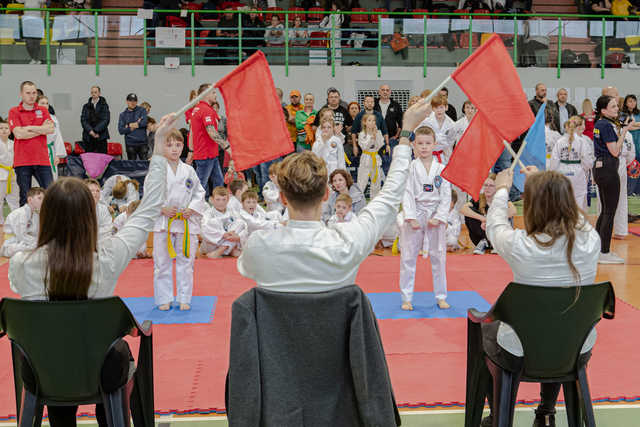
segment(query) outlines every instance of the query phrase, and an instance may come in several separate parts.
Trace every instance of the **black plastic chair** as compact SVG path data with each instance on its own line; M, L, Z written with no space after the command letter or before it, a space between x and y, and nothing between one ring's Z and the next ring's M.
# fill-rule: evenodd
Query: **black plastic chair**
M153 427L154 419L153 369L151 322L146 320L141 327L119 297L78 301L40 302L6 298L0 301L0 337L6 334L11 340L18 426L41 426L44 405L53 406L69 406L85 404L103 403L109 426L130 426L130 412L136 426ZM136 370L123 387L108 394L101 389L101 371L107 354L125 335L140 336L140 345ZM25 368L29 370L35 381L35 390L27 390L22 379Z
M486 314L473 309L468 310L468 343L467 382L465 416L465 427L476 427L480 424L485 398L485 393L492 380L493 384L493 426L512 427L519 382L562 383L569 427L581 426L583 422L589 427L596 426L587 378L586 367L590 353L581 355L581 349L590 331L602 318L613 319L615 310L615 295L611 282L606 282L582 287L549 287L533 286L511 283L507 286L491 309ZM524 352L520 371L512 372L502 368L487 356L483 349L481 323L499 321L509 324L513 328L522 344Z

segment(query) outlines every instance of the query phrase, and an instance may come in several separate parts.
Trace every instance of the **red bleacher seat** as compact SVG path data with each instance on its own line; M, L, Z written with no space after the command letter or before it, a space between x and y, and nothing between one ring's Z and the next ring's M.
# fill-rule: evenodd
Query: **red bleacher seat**
M279 7L270 7L266 10L273 11L283 11L283 9ZM269 23L271 20L271 16L275 14L272 13L267 13L269 14L265 14L265 18ZM279 17L281 21L284 21L284 13L276 13Z
M289 22L291 28L297 16L300 18L302 22L306 22L306 17L304 8L298 7L294 7L289 9L289 11L294 11L297 13L290 13L289 16Z
M428 9L414 9L413 11L414 13L413 18L416 19L422 19L423 17L423 15L418 13L424 13L426 14L430 12ZM428 14L427 17L428 18L429 18Z
M467 19L470 17L467 15L456 15L451 17L453 19ZM468 9L458 9L453 11L455 12L453 13L459 13L470 12L470 10Z
M311 23L317 23L323 20L324 15L320 13L323 9L319 7L313 7L308 10L307 20Z
M77 155L79 155L85 153L85 151L81 146L80 144L75 144L74 150L73 153Z
M487 14L489 14L492 12L491 11L487 9L477 9L473 10L473 13L482 14L486 14L488 15L486 16L479 16L475 15L474 14L473 19L491 19L491 16Z
M469 34L468 32L464 32L460 34L459 42L459 46L462 48L468 48L469 44ZM476 48L479 46L479 42L478 37L475 37L476 33L474 33L472 39L472 48Z
M73 154L72 153L73 149L73 145L69 142L64 142L65 148L67 155Z
M217 46L216 41L211 38L215 36L215 34L212 30L202 30L199 37L198 44L200 46L206 46L213 47Z
M375 14L371 14L370 16L371 20L371 23L378 23L379 19L386 18L390 17L389 16L388 14L383 14L379 15ZM387 10L388 9L380 8L375 8L371 11L376 12L386 12Z
M186 21L183 19L178 17L172 16L167 16L166 19L166 25L169 27L178 27L185 28L188 26Z
M310 42L309 47L312 48L327 48L328 46L327 38L327 34L328 33L324 32L315 31L310 33Z
M120 143L114 142L108 142L107 145L107 153L112 156L122 156L123 152L122 151L122 146Z
M365 14L355 14L351 15L351 22L356 23L368 23L369 21L369 15ZM355 12L367 12L367 10L363 8L353 8L352 11Z

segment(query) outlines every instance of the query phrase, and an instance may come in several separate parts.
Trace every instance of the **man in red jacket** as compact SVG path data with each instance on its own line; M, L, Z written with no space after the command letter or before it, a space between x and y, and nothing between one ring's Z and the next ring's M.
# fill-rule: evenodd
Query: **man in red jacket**
M46 189L53 179L47 147L47 135L54 133L55 127L47 109L36 105L37 89L33 82L25 81L20 86L21 103L9 111L8 119L10 128L14 135L14 167L20 192L20 206L24 205L27 200L27 193L31 187L32 179L34 176L41 187Z

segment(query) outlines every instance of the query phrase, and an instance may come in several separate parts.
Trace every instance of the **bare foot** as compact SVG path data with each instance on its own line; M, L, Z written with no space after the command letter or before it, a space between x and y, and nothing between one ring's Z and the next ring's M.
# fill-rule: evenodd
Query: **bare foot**
M191 306L189 304L181 303L179 309L182 311L186 311L191 310Z
M216 259L221 258L223 254L228 248L228 246L221 246L219 247L213 251L206 254L206 257L210 259Z
M411 302L404 302L401 307L402 310L411 311L413 310L413 306L412 306Z
M620 240L625 240L626 236L620 235L613 235L613 239Z
M230 255L233 257L239 257L241 254L242 253L240 249L236 248L234 248L231 253Z
M439 299L437 302L438 307L441 309L449 309L451 306L447 303L445 299Z
M170 304L165 304L158 306L158 309L161 311L168 311L170 308L171 307Z

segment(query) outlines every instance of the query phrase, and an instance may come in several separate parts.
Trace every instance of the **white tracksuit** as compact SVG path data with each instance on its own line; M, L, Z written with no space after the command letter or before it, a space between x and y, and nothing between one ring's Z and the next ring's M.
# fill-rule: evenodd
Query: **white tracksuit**
M39 213L33 212L30 206L26 204L21 207L11 212L7 217L4 225L5 239L4 243L0 249L0 255L10 258L18 252L36 249L39 231Z
M384 139L379 129L374 136L367 134L363 131L358 134L358 144L362 151L357 176L357 184L363 193L370 178L371 179L370 198L374 198L380 190L382 181L384 177L381 158L378 152L385 144Z
M430 114L418 127L427 126L431 128L435 133L435 140L436 144L434 148L433 155L438 161L444 165L446 165L452 153L454 144L456 142L455 138L457 133L456 123L450 117L445 114L442 124L438 123L435 113Z
M421 159L414 159L410 164L408 181L403 200L402 224L399 241L401 252L400 287L403 302L411 302L413 295L417 257L422 248L425 258L427 253L431 258L434 292L436 299L444 299L447 295L446 270L446 226L449 213L451 197L451 185L439 175L445 167L433 158L429 172L426 171ZM422 228L414 230L409 223L409 219L417 220ZM441 223L436 226L427 225L430 219L438 219Z
M350 222L355 218L355 215L350 210L345 216L343 220L339 219L336 214L332 215L328 221L327 220L327 225L339 223Z
M16 177L15 172L12 167L14 154L13 147L15 143L11 140L0 141L0 164L3 168L0 168L0 224L4 223L4 218L3 211L1 208L4 204L4 200L6 200L11 211L19 208L19 188ZM9 179L11 184L10 193L7 194Z
M461 226L464 218L462 214L455 207L449 211L447 220L446 237L447 247L455 248L459 248L459 243L458 243L461 230Z
M328 176L335 170L340 169L346 170L345 154L344 151L343 142L336 136L332 136L326 141L323 140L322 135L319 136L321 137L316 140L312 147L312 152L317 155L325 161L327 168Z
M205 192L193 168L180 161L177 166L176 173L167 163L167 193L163 207L176 207L179 212L183 212L188 208L196 212L188 221L189 236L188 258L184 253L185 228L183 220L175 219L168 230L169 217L161 216L156 220L154 227L154 247L153 251L154 269L154 292L155 304L160 305L167 304L174 301L172 272L173 268L173 261L168 252L168 239L170 239L176 254L176 295L175 300L179 303L189 304L191 300L193 287L193 269L195 256L198 245L198 236L200 229L201 217L209 207L204 200Z
M624 143L622 145L622 150L619 157L619 167L618 171L620 178L620 195L614 219L613 235L626 236L628 233L628 207L627 184L627 167L635 158L635 147L632 136L629 132L627 132Z
M124 175L114 175L105 180L102 190L101 201L108 206L115 205L120 209L121 207L125 207L134 201L139 200L139 192L134 184L130 183L127 184L127 190L123 199L115 199L112 193L115 185L118 180L127 181L131 179Z
M111 237L113 233L113 218L110 212L108 207L103 202L99 201L96 206L96 211L98 230L98 246L105 239Z
M47 147L54 181L58 176L58 168L54 167L53 158L58 157L63 158L67 156L66 150L60 129L60 125L58 119L53 114L51 117L54 124L55 130L53 134L47 135Z
M267 211L276 211L282 214L284 207L281 202L280 197L280 192L279 188L276 183L270 180L263 186L262 193L265 202L267 206Z
M549 170L555 170L567 177L572 185L575 199L579 208L585 211L587 210L587 194L588 190L587 175L592 166L594 161L593 150L593 143L588 137L575 134L573 140L570 144L568 135L564 135L556 141L552 149Z
M112 235L114 235L121 230L124 226L128 219L128 216L127 212L123 212L116 217L113 221L112 226ZM146 252L147 247L147 243L146 241L137 249L137 253Z
M223 212L218 211L215 207L210 207L202 217L200 233L203 240L200 247L201 253L208 253L213 251L222 246L227 246L228 248L222 255L228 255L236 247L241 248L241 242L246 241L248 234L248 229L247 225L240 217L239 213L228 208ZM228 232L234 232L240 236L240 242L232 242L223 239L223 235Z

